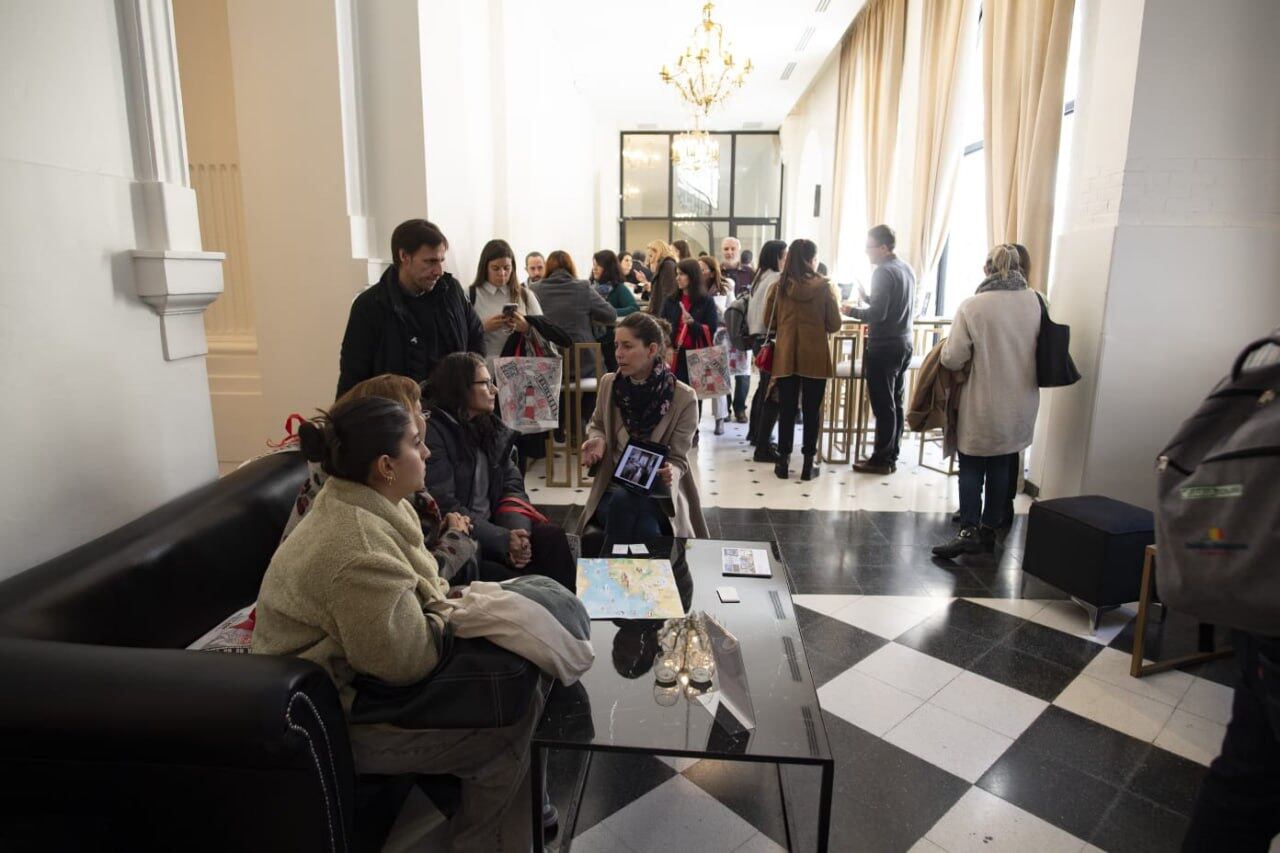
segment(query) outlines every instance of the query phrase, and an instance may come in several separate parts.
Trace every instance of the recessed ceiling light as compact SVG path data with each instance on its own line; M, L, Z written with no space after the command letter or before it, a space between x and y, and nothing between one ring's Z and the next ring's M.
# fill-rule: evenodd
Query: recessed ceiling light
M822 13L826 11L830 4L831 0L819 0L816 9L816 13Z
M796 62L789 62L784 68L779 78L784 81L789 80L796 68Z
M804 51L815 32L814 27L811 26L806 28L796 46L795 51L799 53Z

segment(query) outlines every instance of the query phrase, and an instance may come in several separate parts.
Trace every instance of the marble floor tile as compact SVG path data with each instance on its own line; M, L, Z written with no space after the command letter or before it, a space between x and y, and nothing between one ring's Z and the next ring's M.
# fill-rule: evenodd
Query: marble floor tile
M970 670L977 674L1047 702L1054 700L1072 681L1078 674L1077 670L1065 667L1031 655L1005 645L996 645L971 664Z
M1187 712L1225 726L1231 720L1234 690L1206 679L1195 678L1177 706L1179 710Z
M1042 611L1048 602L1043 600L1029 599L966 597L964 600L977 604L995 609L1005 613L1027 619Z
M862 596L830 614L834 618L887 639L893 639L918 624L926 618L923 614L911 612L889 604L880 602L875 596Z
M905 646L890 642L857 663L853 670L866 674L919 699L928 699L948 684L963 672L960 668Z
M1050 704L1045 701L971 672L963 672L930 698L930 703L1007 737L1017 739Z
M1160 734L1174 711L1173 707L1082 674L1075 679L1053 702L1057 706L1143 741L1151 742Z
M1226 726L1208 719L1187 712L1179 708L1174 710L1169 720L1154 740L1156 746L1206 766L1219 755L1226 732Z
M572 839L572 850L576 853L634 853L633 849L627 845L621 839L602 824L598 824L585 832Z
M1006 737L934 705L925 704L884 735L886 741L969 782L976 782L1013 742L1012 738Z
M922 700L876 679L854 670L849 670L817 689L821 708L874 735L882 736L922 705Z
M825 615L830 615L859 596L851 595L796 594L791 597L795 604Z
M1109 611L1103 614L1096 632L1090 631L1089 620L1085 610L1070 600L1051 602L1032 617L1031 621L1098 644L1108 645L1132 619L1136 614L1136 609L1124 607Z
M603 824L612 835L625 841L626 845L637 853L669 853L673 838L679 838L681 845L694 850L731 850L745 843L758 833L757 829L689 780L677 775L605 820Z
M1084 841L1029 813L977 787L971 789L924 837L950 853L1024 853L1031 850L1040 853L1076 853L1084 846Z

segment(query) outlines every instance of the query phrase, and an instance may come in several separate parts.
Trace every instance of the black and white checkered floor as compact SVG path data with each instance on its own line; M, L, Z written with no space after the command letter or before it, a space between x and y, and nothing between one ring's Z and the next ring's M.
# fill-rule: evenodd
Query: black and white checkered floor
M778 541L790 573L808 663L815 679L837 768L831 847L834 851L1177 850L1205 766L1217 752L1230 714L1232 672L1229 660L1135 680L1128 675L1133 611L1112 613L1092 636L1083 612L1059 592L1021 573L1022 516L998 556L956 566L933 558L928 549L954 533L948 515L934 513L717 508L708 511L712 537ZM600 754L593 758L571 847L575 852L668 850L674 845L701 853L812 848L813 800L788 783L793 836L788 839L777 770L774 766ZM1172 615L1149 632L1148 649L1157 657L1194 650L1196 628ZM572 521L573 508L551 508L558 520Z

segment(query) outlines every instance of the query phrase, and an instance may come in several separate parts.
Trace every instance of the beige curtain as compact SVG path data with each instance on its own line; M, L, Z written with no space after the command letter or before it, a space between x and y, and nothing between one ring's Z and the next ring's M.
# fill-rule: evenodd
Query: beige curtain
M918 122L917 126L911 225L905 256L923 282L937 266L945 245L953 196L963 152L964 96L969 75L977 72L977 30L981 0L927 0L923 6Z
M1051 249L1053 206L1063 108L1063 93L1075 0L985 0L983 11L984 136L988 238L992 245L1013 241L1026 246L1032 259L1030 284L1044 293Z
M865 222L870 226L882 221L887 212L897 132L905 46L907 0L869 0L842 40L837 95L836 157L833 184L832 232L839 242L849 179L860 147L865 177ZM838 252L854 252L854 246L838 246ZM854 145L857 128L861 128L860 145ZM862 235L857 235L859 250Z

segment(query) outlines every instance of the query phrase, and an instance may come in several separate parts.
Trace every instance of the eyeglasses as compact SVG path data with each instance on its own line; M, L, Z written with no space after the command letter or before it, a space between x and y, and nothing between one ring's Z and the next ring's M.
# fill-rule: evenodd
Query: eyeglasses
M484 385L496 389L497 387L496 383L491 379L487 379L485 380L477 380L471 384L476 385Z

